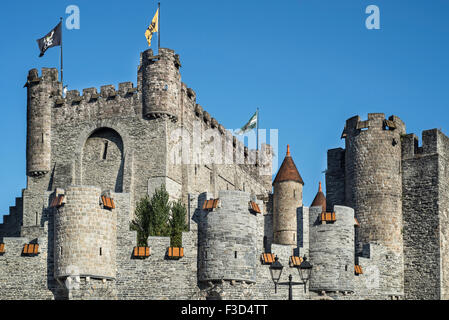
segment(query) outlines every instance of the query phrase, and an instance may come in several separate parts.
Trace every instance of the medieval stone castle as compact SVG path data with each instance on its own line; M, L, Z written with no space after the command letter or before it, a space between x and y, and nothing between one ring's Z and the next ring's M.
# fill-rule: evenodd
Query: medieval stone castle
M305 291L302 285L293 286L293 299L449 299L449 168L448 164L449 138L437 130L424 131L421 148L415 135L406 133L405 125L396 115L387 119L384 114L369 114L366 122L357 117L347 120L342 137L346 142L346 148L329 150L326 178L327 198L320 189L310 208L303 205L302 194L304 183L293 161L289 149L273 184L271 172L272 148L264 144L260 151L249 150L196 102L196 93L181 81L179 56L169 49L161 49L156 56L151 50L142 52L136 88L131 83L103 86L99 92L94 88L69 92L63 97L57 69L30 70L27 80L27 185L0 227L0 299L287 299L288 287L279 285L276 293L269 267L277 255L284 268L280 282L286 282L291 274L294 282L301 282L297 266L306 255L313 268ZM181 199L186 206L189 231L183 232L183 248L175 255L168 238L150 236L142 254L137 247L136 232L129 230L136 202L164 184L172 200ZM180 163L176 159L174 133L181 129L188 142L178 151L194 160ZM219 141L205 156L196 153L209 149L191 137L194 130L211 133L207 139ZM217 147L233 161L195 161L214 156Z

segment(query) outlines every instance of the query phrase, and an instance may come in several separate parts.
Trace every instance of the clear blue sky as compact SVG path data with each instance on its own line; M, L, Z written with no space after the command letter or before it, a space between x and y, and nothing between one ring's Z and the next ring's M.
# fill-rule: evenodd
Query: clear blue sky
M197 1L162 0L162 46L174 49L181 55L183 80L197 92L198 102L225 126L234 129L242 126L257 109L261 108L261 128L279 129L279 151L283 159L286 144L291 144L293 157L305 182L304 199L306 205L310 205L326 170L326 149L343 146L340 136L346 119L358 114L364 119L370 111L397 115L407 123L407 131L420 135L423 129L441 128L447 135L449 120L449 41L449 1L399 0L291 0L279 1L257 0ZM2 115L0 119L1 140L0 157L0 215L5 214L26 185L25 166L26 146L26 91L23 87L29 68L59 67L59 48L50 49L40 60L36 41L57 24L60 16L66 17L65 8L72 4L79 6L81 13L81 30L64 30L65 79L71 89L81 90L85 88L136 80L139 53L147 48L144 32L157 7L157 1L58 0L54 1L2 1L0 15L1 51L0 103ZM378 5L381 13L381 30L367 30L365 8L371 4Z

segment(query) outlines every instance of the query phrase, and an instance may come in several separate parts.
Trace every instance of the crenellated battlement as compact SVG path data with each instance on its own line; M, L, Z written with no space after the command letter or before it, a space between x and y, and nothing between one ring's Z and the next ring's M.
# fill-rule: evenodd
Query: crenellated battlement
M78 90L72 90L68 91L66 97L57 99L56 104L60 106L65 105L69 105L75 103L91 103L96 101L100 99L109 100L120 98L130 98L135 96L138 92L138 88L134 86L132 82L127 82L123 83L120 83L117 91L115 85L105 85L100 87L100 92L98 92L97 88L89 88L83 89L83 92L82 96Z
M414 134L409 134L401 136L402 144L402 155L403 159L407 159L421 157L429 155L440 154L446 154L447 150L449 150L449 138L442 132L438 129L432 129L430 130L426 130L422 132L422 144L423 145L419 146L419 138Z
M368 113L368 120L361 121L361 119L358 115L351 118L346 121L346 125L342 137L343 138L350 136L358 135L366 131L396 131L403 135L406 131L405 123L398 117L393 115L387 119L384 113Z
M81 96L78 90L68 91L65 98L60 97L54 100L53 115L55 124L58 124L67 122L93 120L106 118L123 117L136 117L141 115L141 107L139 107L140 95L138 88L134 86L132 82L119 83L118 91L114 85L102 85L99 92L97 88L89 88L83 89Z
M30 84L36 84L42 82L40 81L55 82L59 82L59 74L57 69L55 68L42 68L41 71L41 76L39 76L39 71L36 69L31 69L28 74L27 81L25 85L25 87L29 85Z

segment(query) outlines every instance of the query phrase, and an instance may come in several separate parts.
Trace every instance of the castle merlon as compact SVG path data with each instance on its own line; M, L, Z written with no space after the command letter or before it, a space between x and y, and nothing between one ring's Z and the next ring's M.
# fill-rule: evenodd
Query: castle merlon
M388 118L386 118L384 113L368 113L368 120L361 121L360 116L355 116L347 120L342 136L342 138L346 138L348 134L357 134L364 131L371 130L391 130L389 131L398 130L401 134L405 134L406 130L405 125L402 120L398 117L393 115Z
M422 132L422 144L423 145L419 146L419 139L416 135L412 133L401 136L402 144L402 155L403 159L410 159L412 158L438 154L442 155L446 153L445 151L449 145L449 138L443 133L438 129L432 129L430 130L426 130Z

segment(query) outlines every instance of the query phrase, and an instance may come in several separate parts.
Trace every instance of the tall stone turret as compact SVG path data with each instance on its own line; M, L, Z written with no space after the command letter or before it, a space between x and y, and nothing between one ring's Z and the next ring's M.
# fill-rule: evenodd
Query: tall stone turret
M401 152L402 136L406 133L405 125L398 117L392 116L387 120L382 113L368 114L368 120L362 122L358 116L347 120L345 130L346 140L345 163L345 205L353 208L360 225L356 230L356 249L357 255L364 255L364 246L369 243L375 243L384 247L387 267L390 274L396 274L394 278L380 277L380 284L385 294L392 296L402 296L404 287L403 221L402 208L402 169Z
M51 169L51 113L52 105L60 90L60 84L58 81L58 73L57 69L50 69L42 68L42 77L39 77L38 70L34 69L30 70L28 76L26 85L27 89L27 176L40 176L48 173Z
M359 251L363 243L376 242L386 246L396 253L401 253L403 249L402 228L402 183L401 160L401 135L405 134L405 125L398 117L393 116L386 120L385 115L381 113L368 114L368 121L363 121L357 116L347 120L345 131L346 135L345 174L346 205L355 209L356 216L361 225L356 235Z
M215 208L209 211L202 211L202 215L199 227L199 264L198 277L200 281L234 280L252 283L256 282L257 252L257 214L251 212L249 208L249 203L252 199L249 193L238 191L228 191L224 190L219 192L219 202ZM203 199L207 197L207 194L202 194Z
M298 171L290 153L290 148L288 145L287 150L287 154L283 162L273 183L274 188L273 203L273 223L274 243L279 244L297 246L297 209L303 205L302 200L303 196L302 195L304 183L301 176Z
M178 119L180 115L181 81L179 57L172 49L160 48L158 55L154 56L153 51L150 49L142 53L142 59L140 69L142 85L143 111L143 115L147 118L157 118L166 116L174 120Z
M54 226L55 278L62 281L71 276L75 275L80 277L110 280L114 280L116 276L116 268L117 214L115 209L106 209L101 202L101 189L96 187L78 186L71 186L65 191L64 198L65 203L54 216Z

